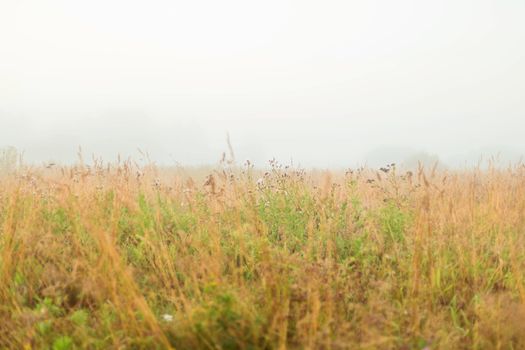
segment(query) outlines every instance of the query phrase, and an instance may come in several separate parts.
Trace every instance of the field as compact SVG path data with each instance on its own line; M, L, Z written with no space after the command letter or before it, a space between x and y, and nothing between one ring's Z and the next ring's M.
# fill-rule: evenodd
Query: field
M365 169L334 173L287 168L273 161L267 171L223 164L205 173L192 170L157 168L153 165L137 166L132 163L106 164L99 162L89 166L25 168L0 176L0 349L205 349L525 349L525 166L517 165L512 167L448 171L422 168L407 172L390 165L381 170Z

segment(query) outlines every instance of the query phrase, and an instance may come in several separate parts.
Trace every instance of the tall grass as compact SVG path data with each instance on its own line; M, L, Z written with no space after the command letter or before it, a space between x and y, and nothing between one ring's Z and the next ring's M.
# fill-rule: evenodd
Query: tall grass
M318 174L282 167L275 162L265 175L249 167L235 170L220 167L201 180L149 166L138 167L128 163L110 165L98 163L90 167L83 165L60 168L27 168L0 178L0 348L103 349L110 348L167 349L525 349L525 167L454 172L420 171L402 173L391 166L378 171L362 169L341 174Z

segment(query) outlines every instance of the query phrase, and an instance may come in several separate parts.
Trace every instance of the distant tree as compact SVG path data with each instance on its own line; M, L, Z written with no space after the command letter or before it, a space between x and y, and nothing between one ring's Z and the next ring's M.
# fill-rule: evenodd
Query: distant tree
M409 169L416 169L420 163L423 167L427 168L432 168L436 163L439 169L445 167L437 155L431 154L424 152L420 152L411 155L402 161L402 167Z

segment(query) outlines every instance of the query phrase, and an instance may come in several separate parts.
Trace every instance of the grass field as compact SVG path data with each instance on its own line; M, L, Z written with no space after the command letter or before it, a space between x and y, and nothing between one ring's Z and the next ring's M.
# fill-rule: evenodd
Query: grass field
M274 162L266 173L247 166L238 170L219 166L207 177L189 172L163 170L150 166L138 167L129 163L106 165L22 169L0 178L0 349L169 349L525 349L525 167L444 172L430 169L406 172L390 167L379 170L362 169L343 173L309 172L283 167Z

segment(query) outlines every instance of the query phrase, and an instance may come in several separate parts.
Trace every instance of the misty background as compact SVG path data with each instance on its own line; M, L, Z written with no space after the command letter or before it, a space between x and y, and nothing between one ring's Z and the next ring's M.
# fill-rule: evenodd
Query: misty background
M366 1L206 0L182 1L144 1L4 0L0 2L0 147L13 146L23 152L26 162L73 162L81 145L85 155L95 154L110 162L118 156L136 156L139 148L160 164L215 164L226 149L226 132L230 137L238 162L247 159L262 167L273 157L302 166L343 167L365 164L374 166L425 156L455 166L499 154L503 161L518 160L525 152L525 2L521 0Z

